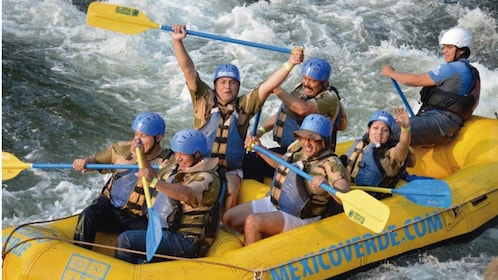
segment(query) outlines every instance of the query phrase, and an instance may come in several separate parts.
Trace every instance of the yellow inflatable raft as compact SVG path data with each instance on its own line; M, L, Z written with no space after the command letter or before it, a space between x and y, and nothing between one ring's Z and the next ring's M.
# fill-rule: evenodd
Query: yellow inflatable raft
M2 275L4 280L37 279L114 279L118 280L133 279L197 279L324 279L342 274L357 268L474 231L498 216L498 132L498 120L474 116L465 124L457 140L448 146L431 149L416 149L417 164L409 173L442 179L450 186L452 194L452 206L445 209L417 205L400 195L394 195L381 201L390 207L390 217L384 230L380 233L374 233L349 219L342 213L303 227L262 240L246 247L242 246L241 237L222 229L206 257L188 260L174 260L166 262L140 265L134 265L112 258L115 236L98 235L97 242L103 247L97 247L92 251L81 248L71 243L77 217L70 217L55 221L25 225L4 229L2 234L3 250L3 260ZM264 196L269 187L247 179L243 185L241 200L246 201ZM338 145L338 154L343 154L352 142Z

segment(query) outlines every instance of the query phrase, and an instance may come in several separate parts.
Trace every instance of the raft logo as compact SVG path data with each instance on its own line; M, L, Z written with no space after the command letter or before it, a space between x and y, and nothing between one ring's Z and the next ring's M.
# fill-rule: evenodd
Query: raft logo
M353 211L355 210L350 210L348 213L348 217L349 217L354 221L357 223L362 224L364 224L365 220L365 217L361 215L357 212Z
M316 277L321 273L326 274L326 270L332 270L336 267L344 267L355 268L365 261L365 257L370 256L369 258L378 260L385 259L388 255L392 256L396 254L396 251L404 252L419 247L412 247L412 244L419 246L432 243L431 238L436 234L441 234L444 228L441 216L436 212L433 214L426 213L424 217L420 216L416 216L412 219L406 219L401 227L394 224L388 225L386 230L379 234L365 233L360 236L354 236L348 239L338 240L334 243L330 244L324 243L321 248L319 247L310 252L271 269L270 271L271 279L282 280L291 280L304 279L310 277ZM348 216L355 218L355 220L361 221L365 218L353 211L348 211ZM398 249L392 249L399 246L403 248ZM394 250L391 252L384 253L389 250ZM411 242L420 239L414 243Z
M82 279L91 280L101 280L105 279L110 268L110 265L87 257L82 256L78 254L73 254L66 265L63 275L61 279L64 280Z

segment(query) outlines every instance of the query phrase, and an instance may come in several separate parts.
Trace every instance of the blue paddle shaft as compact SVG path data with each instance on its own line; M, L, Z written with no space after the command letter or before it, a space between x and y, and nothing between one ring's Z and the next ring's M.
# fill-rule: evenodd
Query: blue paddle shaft
M139 169L138 165L129 165L109 164L88 164L84 167L87 169ZM61 164L39 163L33 163L32 165L31 163L31 168L46 169L54 168L65 169L73 169L73 165L71 164L67 164L61 163ZM158 170L159 166L156 165L152 167Z
M255 117L255 120L253 126L252 136L256 136L258 124L260 119L262 108L260 108L260 109L257 113Z
M187 34L205 38L233 43L264 49L290 54L291 53L291 49L283 48L264 44L247 41L225 37L220 36L212 34L195 31L189 30L187 30ZM173 31L172 27L167 25L160 25L160 29L162 30L169 31Z
M413 118L414 114L410 106L399 85L397 81L391 78L391 80L394 86L403 102L410 115L411 118L412 116Z
M254 144L252 148L258 152L262 153L270 158L279 164L284 166L288 168L293 172L296 173L304 178L309 181L313 181L313 177L307 173L295 166L284 160L283 159L262 147ZM336 194L337 192L334 188L324 183L320 184L320 186L325 190L333 194Z

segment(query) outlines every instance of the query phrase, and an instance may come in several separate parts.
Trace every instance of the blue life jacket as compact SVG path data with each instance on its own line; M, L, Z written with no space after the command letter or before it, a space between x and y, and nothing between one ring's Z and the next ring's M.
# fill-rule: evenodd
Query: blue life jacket
M245 153L244 144L244 139L242 138L238 129L238 114L235 110L225 121L221 115L219 108L215 107L211 110L210 120L203 126L199 129L205 136L207 140L207 145L211 152L211 157L219 157L219 165L224 167L228 170L241 168Z
M163 192L158 192L153 205L153 209L155 213L159 216L161 223L161 228L169 228L174 222L177 215L181 209L181 205L180 205L179 201L172 199ZM167 180L169 184L173 180L174 176L170 176Z
M303 209L309 202L311 197L302 179L298 181L298 175L293 172L288 172L283 183L280 187L280 195L277 202L275 201L281 210L293 215L297 217L301 217L301 213ZM302 166L300 166L296 163L291 164L297 167L302 170ZM272 196L273 200L275 198ZM274 182L272 185L274 185L275 181Z
M375 156L376 145L371 143L361 149L361 158L357 162L357 166L358 170L356 175L351 177L352 182L357 185L362 186L379 186L385 175L385 173L383 169L379 167L379 165ZM350 149L347 153L348 158L350 158L353 152L358 145L361 140L356 140L353 146L353 149Z
M131 194L137 184L138 178L135 174L138 170L136 169L129 169L117 174L114 180L113 185L110 192L110 200L114 207L120 208L126 205Z
M331 198L328 192L324 191L320 193L314 193L309 190L304 178L282 165L275 169L275 176L274 176L270 193L272 203L279 209L302 219L314 217L322 215L326 208L328 202ZM306 170L308 166L314 162L327 158L333 155L332 151L326 151L318 157L305 162L301 161L297 161L291 164L302 170ZM292 159L294 155L292 155L287 158Z
M462 94L455 93L442 90L437 86L431 86L423 87L420 93L421 96L420 101L422 105L417 114L418 115L424 111L433 110L445 110L453 113L460 117L462 120L466 120L471 116L479 101L480 95L480 78L479 73L476 68L469 64L468 60L464 59L459 61L466 64L469 68L472 75L473 81L471 89L468 93Z
M282 103L277 114L275 123L273 129L273 140L277 142L282 147L286 148L292 143L296 140L293 133L300 128L301 122L302 124L302 119L299 121L285 113L285 103ZM283 129L279 137L279 128Z

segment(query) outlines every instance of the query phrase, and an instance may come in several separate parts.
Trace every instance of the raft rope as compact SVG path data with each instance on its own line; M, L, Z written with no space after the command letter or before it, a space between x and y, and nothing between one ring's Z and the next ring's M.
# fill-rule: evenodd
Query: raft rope
M36 224L47 223L70 218L77 215L45 221L41 221L28 223L17 226L7 237L3 245L2 252L2 259L13 250L24 243L37 240L51 240L62 241L75 244L89 245L102 248L122 251L137 254L146 255L146 252L139 251L100 244L81 241L71 240L65 238L55 237L36 237L23 240L6 250L7 245L12 235L18 230L23 227ZM220 262L209 261L202 258L195 259L178 257L159 254L154 254L154 256L166 259L180 260L215 265L237 269L253 273L254 279L259 280L263 279L264 273L277 268L289 265L298 261L302 261L302 259L295 259L279 265L258 269L252 269ZM347 244L322 251L317 255L321 255L336 251L346 247L387 234L391 234L408 226L419 222L422 220L418 220L392 229L386 232L356 241ZM474 202L484 196L492 193L498 191L498 188L482 194L478 197L470 199L450 208L441 210L427 216L426 219L447 212L456 210L460 214L462 208L465 204ZM314 255L310 255L307 257L313 257Z

